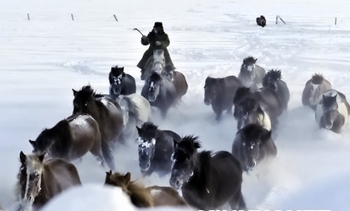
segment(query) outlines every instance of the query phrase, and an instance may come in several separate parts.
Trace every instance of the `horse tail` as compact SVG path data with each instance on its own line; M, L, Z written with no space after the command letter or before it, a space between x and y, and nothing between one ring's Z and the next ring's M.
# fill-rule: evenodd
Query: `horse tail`
M241 210L246 210L247 209L245 201L245 199L242 192L240 194L240 198L238 204L238 209Z
M134 102L128 97L123 97L123 98L125 101L129 109L128 112L129 116L133 118L139 122L140 120L139 109L138 105Z

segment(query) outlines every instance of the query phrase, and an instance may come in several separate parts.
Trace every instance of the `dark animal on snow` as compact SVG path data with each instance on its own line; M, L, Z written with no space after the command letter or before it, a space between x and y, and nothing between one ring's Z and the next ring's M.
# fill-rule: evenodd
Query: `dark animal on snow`
M322 97L316 107L315 116L317 122L320 128L324 128L332 131L336 133L340 133L342 129L348 122L350 107L344 94L336 90L332 89L325 92L321 95Z
M270 158L274 158L277 154L277 148L274 142L271 137L271 131L267 130L258 124L249 124L237 132L232 147L232 154L240 161L243 171L247 172L251 170L261 162Z
M102 166L104 166L104 159L101 147L101 136L98 124L92 116L84 114L76 114L60 121L53 127L48 129L44 129L38 136L35 141L29 139L29 143L33 146L33 153L40 155L45 153L49 158L58 158L70 162L80 158L90 151L95 156Z
M281 79L281 71L279 70L274 70L272 69L267 73L263 79L263 87L268 87L272 89L277 92L278 96L280 97L281 101L283 104L283 109L287 109L288 107L288 103L290 99L290 92L286 82Z
M258 26L265 27L266 25L266 19L262 14L261 16L256 18L256 22Z
M165 118L170 107L173 106L176 101L177 96L176 95L176 90L173 83L169 80L166 78L155 72L153 72L149 78L146 81L142 89L141 94L141 95L149 101L151 106L153 106L159 109L163 118Z
M181 137L176 133L170 130L160 130L157 126L150 122L145 122L141 128L137 127L138 134L139 136L137 140L138 144L139 164L141 172L143 176L148 176L155 172L159 174L161 177L171 172L171 164L172 166L171 156L173 152L173 140L180 141Z
M27 155L21 151L19 156L21 165L17 177L18 181L16 185L16 194L19 198L20 204L17 211L24 211L31 207L35 210L39 210L49 201L57 195L74 186L81 185L81 181L76 167L72 164L59 159L52 159L48 161L44 161L44 154L40 155L33 154Z
M326 80L322 74L315 74L306 82L302 95L302 103L304 106L308 106L314 110L316 109L316 106L321 95L325 92L332 89L332 85L327 79Z
M178 143L174 141L174 148L172 173L169 181L171 186L182 191L182 195L188 204L193 207L202 210L216 209L228 203L232 209L246 209L244 198L241 191L242 183L242 169L240 163L230 152L224 151L217 151L214 155L209 151L197 152L200 145L196 137L190 136L186 136Z
M109 95L113 97L114 99L118 97L120 95L127 95L131 94L136 93L136 84L135 80L131 75L124 72L124 67L113 66L115 67L111 67L111 70L109 74L109 82L110 86L109 91Z
M255 99L251 97L246 97L243 99L235 106L234 111L235 116L233 117L238 121L237 126L237 130L239 130L245 127L246 125L251 124L258 124L268 130L271 130L271 121L269 116L263 109L260 105L258 100Z
M120 136L123 130L124 123L123 122L123 112L119 104L114 100L110 97L105 95L96 94L89 84L88 86L83 86L81 90L77 91L72 89L74 97L73 102L73 114L88 114L92 116L98 123L101 135L101 143L103 156L105 161L110 169L115 170L114 158L112 152L119 141Z
M207 77L205 82L204 91L204 103L207 105L211 105L213 110L216 115L216 120L220 120L222 115L222 111L226 110L228 114L232 114L233 101L232 100L235 94L237 89L242 86L241 83L236 76L229 76L222 78L217 78Z
M262 82L264 77L266 73L265 69L264 69L260 66L256 64L257 59L251 56L244 59L239 72L238 78L241 82L244 87L250 88L252 92L254 92L260 88L262 87Z
M278 122L278 118L283 112L283 105L281 100L276 91L268 87L263 87L259 89L260 90L253 93L252 93L250 89L245 87L241 87L237 89L235 96L233 100L233 104L236 106L241 101L248 97L250 97L258 101L260 106L261 107L263 111L265 111L270 118L272 128L276 127L276 126ZM234 116L237 120L242 114L237 113L239 110L234 109Z

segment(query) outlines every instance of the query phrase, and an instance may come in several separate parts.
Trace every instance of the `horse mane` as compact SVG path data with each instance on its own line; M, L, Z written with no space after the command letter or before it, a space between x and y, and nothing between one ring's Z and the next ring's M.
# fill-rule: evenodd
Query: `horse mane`
M333 96L331 95L323 95L322 106L324 110L329 110L327 109L333 108L331 107L335 104L337 104L337 96L338 98L337 94Z
M282 79L281 70L275 69L271 69L271 70L267 72L264 78L271 79L271 81L277 81Z
M246 57L243 61L243 64L255 64L257 59L252 56L248 56L250 57Z
M243 99L246 97L251 95L250 88L245 87L241 86L243 87L239 87L237 90L233 99L233 104L236 105Z
M117 186L121 187L124 192L129 195L131 201L135 206L140 207L153 207L154 201L153 203L153 198L149 191L143 185L139 184L135 181L129 181L126 185L126 182L121 181L123 183L119 186L120 185L116 184L113 185ZM120 179L123 175L117 172L115 172L115 173L109 176L109 179L113 181L113 182L120 181Z
M141 129L146 131L148 130L155 131L153 130L158 130L158 126L157 126L151 122L145 122L142 126L141 128L143 128Z
M56 151L55 153L62 155L68 151L72 142L72 136L69 127L69 123L67 119L66 119L59 121L55 126L49 129L44 129L40 135L38 136L44 135L50 137L47 139L43 139L46 140L51 139L52 136L55 136L55 141L53 145Z
M188 150L190 149L193 150L189 153L193 153L199 148L201 148L201 145L199 141L198 140L199 137L198 136L190 135L186 135L188 136L184 136L180 142L177 144L180 144Z
M260 134L262 130L262 126L261 126L258 124L249 124L243 128L236 133L241 133L242 136L245 137L244 142L248 141L253 140L260 135Z
M311 83L317 85L318 85L323 83L324 79L324 78L322 74L317 74L317 73L313 75L312 74Z

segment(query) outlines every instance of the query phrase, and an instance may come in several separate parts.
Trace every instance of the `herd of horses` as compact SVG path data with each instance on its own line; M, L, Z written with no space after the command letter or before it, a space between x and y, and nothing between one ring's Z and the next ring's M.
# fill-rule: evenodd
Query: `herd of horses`
M140 94L136 93L135 79L124 71L123 67L113 66L108 76L110 88L108 94L99 94L89 85L84 86L79 90L73 90L73 110L70 116L61 120L51 128L44 129L35 140L28 140L33 148L32 154L25 154L21 151L19 156L20 166L17 178L16 193L19 202L18 211L30 206L38 210L56 195L73 186L82 185L77 169L72 162L83 157L88 152L95 156L98 164L111 170L106 172L105 185L118 186L129 196L132 203L138 207L175 206L186 206L203 210L216 209L228 204L232 209L247 209L242 190L242 182L243 172L249 172L262 162L272 160L277 154L273 133L278 132L279 117L287 111L290 95L287 83L282 80L281 71L273 69L267 72L260 66L256 64L257 58L249 57L244 59L237 77L233 75L221 78L206 77L204 88L204 104L212 107L217 121L221 121L223 110L237 121L237 133L233 140L231 152L223 150L214 152L201 149L201 144L198 137L193 135L180 136L176 132L159 127L152 122L152 116L158 109L162 118L166 119L168 110L179 103L188 90L188 85L185 77L180 71L166 69L163 50L155 50L151 64L141 75L144 85ZM315 113L316 122L320 127L339 133L348 121L350 107L344 94L332 88L332 84L320 74L315 74L306 82L302 97L302 104L311 108ZM116 147L130 142L137 144L140 170L144 178L155 173L162 177L170 175L169 186L145 186L132 181L130 172L116 172L113 154ZM177 190L181 190L181 196Z

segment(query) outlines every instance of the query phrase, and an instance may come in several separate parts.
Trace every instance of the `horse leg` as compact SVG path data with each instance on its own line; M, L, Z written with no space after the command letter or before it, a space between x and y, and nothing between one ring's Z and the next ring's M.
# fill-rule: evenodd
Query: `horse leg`
M230 105L226 112L227 114L232 115L233 113L232 108L233 110L233 104L231 107Z
M104 159L110 169L110 170L114 171L116 170L114 162L114 159L110 145L104 142L102 142L102 151Z
M230 200L228 203L230 206L232 210L247 210L246 205L243 195L241 191L241 187L240 187L235 194Z
M216 121L217 121L221 120L222 114L222 110L220 109L214 113L216 113Z

